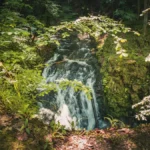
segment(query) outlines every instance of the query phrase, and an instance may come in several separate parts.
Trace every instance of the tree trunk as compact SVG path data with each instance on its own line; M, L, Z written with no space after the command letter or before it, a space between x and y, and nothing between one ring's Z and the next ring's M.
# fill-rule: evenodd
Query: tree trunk
M138 16L139 16L141 12L141 8L140 5L140 3L141 5L140 0L137 0L137 12Z

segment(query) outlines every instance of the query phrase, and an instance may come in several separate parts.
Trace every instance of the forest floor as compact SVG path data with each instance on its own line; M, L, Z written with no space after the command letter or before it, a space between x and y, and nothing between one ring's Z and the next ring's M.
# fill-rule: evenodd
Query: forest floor
M139 126L135 128L116 128L100 129L96 129L89 131L84 130L72 131L68 131L64 134L59 133L58 134L59 130L55 133L50 132L50 130L47 130L45 126L37 121L33 120L25 124L16 116L12 116L7 114L0 115L0 150L56 150L133 150L131 149L138 150L150 150L150 124L144 124ZM62 136L57 136L57 135L61 135Z
M111 128L102 130L98 129L93 130L88 132L86 131L79 131L72 133L64 138L66 139L64 140L62 140L56 141L55 146L56 150L129 150L133 149L140 150L150 150L150 126L148 125L144 125L134 129L125 128L119 129Z

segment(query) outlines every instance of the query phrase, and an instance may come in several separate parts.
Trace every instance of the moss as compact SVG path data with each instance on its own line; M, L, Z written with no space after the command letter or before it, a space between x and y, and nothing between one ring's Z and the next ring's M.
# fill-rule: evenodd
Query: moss
M109 37L105 42L105 44L103 48L98 49L97 53L97 57L101 65L100 71L102 75L103 83L104 90L105 102L104 102L107 109L105 113L110 114L115 117L132 116L133 114L131 107L133 104L139 102L144 96L148 95L150 79L149 73L148 72L150 71L148 65L145 61L145 58L148 54L149 44L145 44L147 43L145 39L141 36L142 37L133 36L135 35L129 33L121 36L128 40L128 42L124 44L124 48L129 50L128 51L128 57L120 58L116 53L115 46L112 37Z
M133 134L132 137L133 141L135 142L137 146L137 150L145 149L148 150L150 147L150 141L149 143L150 139L150 124L143 124L134 129L136 133L137 134Z
M128 135L124 134L126 135L124 135L117 133L115 134L113 134L109 139L109 140L111 147L112 150L116 150L120 148L121 147L123 147L123 143L128 140Z
M30 131L28 134L25 129L21 129L23 125L22 119L15 116L14 117L10 116L12 118L10 119L9 120L9 125L8 122L7 124L8 120L5 121L4 119L10 117L6 114L3 114L3 121L1 118L0 123L0 149L3 150L18 150L16 149L23 150L39 150L44 149L45 145L47 148L48 149L52 149L52 147L53 145L49 142L46 141L45 136L50 132L50 128L46 125L45 125L40 121L38 119L34 119L30 120L28 124L28 129L29 127Z

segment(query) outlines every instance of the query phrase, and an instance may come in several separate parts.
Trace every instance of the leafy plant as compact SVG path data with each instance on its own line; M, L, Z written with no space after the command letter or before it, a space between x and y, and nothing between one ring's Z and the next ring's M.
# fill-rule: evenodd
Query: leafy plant
M114 13L114 16L117 18L119 18L126 21L133 21L137 20L137 16L138 18L137 14L136 14L131 10L127 8L124 10L120 9L116 9Z
M84 85L81 81L73 80L63 79L59 79L61 80L56 80L56 82L47 84L43 84L43 86L41 83L41 93L40 91L39 96L45 96L43 95L47 94L52 91L57 92L58 89L57 86L63 90L66 90L67 87L73 88L75 92L82 91L83 91L89 100L93 99L92 98L91 93L91 89L87 86Z
M59 122L55 123L55 121L51 121L49 127L50 125L50 133L51 131L52 138L64 138L63 134L64 136L66 133L65 126L61 125Z
M27 118L22 122L24 122L22 126L21 127L20 131L24 131L23 130L28 134L30 134L30 131L28 123L29 120Z
M118 128L118 127L121 128L125 127L125 124L121 121L117 119L116 119L109 115L111 117L104 117L105 120L106 118L109 122L112 128L113 127Z

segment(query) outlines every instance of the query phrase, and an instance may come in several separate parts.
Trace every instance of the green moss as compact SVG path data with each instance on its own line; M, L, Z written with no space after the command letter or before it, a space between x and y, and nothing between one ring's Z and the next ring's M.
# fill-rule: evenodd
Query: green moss
M145 58L148 54L148 50L149 48L147 44L143 44L147 41L142 37L138 37L133 35L129 34L123 35L121 35L129 41L123 45L125 49L128 49L128 57L121 58L116 54L115 45L114 45L112 37L109 37L106 41L104 46L102 49L98 49L97 53L97 57L99 61L101 64L101 68L100 70L103 77L102 76L104 90L105 100L105 104L107 108L107 114L110 114L115 117L131 116L133 112L131 108L132 104L139 102L143 97L144 96L148 95L149 85L150 81L150 77L148 73L149 72L148 63L145 62ZM139 43L141 47L139 47L137 43Z
M132 140L136 143L137 147L137 150L146 149L148 150L150 147L150 141L149 143L150 139L150 124L143 124L145 125L141 125L136 128L135 129L135 133L137 133L132 135Z

